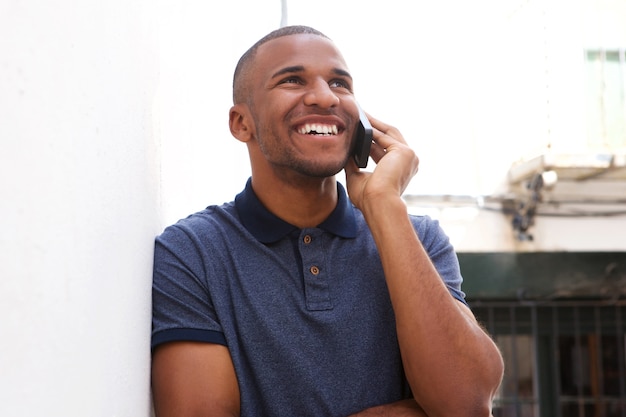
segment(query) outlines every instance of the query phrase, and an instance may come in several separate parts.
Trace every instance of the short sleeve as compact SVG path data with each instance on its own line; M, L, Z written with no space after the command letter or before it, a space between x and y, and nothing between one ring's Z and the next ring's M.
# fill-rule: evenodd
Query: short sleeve
M152 349L163 343L175 341L193 341L226 344L222 330L216 316L207 283L202 241L188 228L178 224L168 227L155 241L152 295Z
M417 233L430 258L442 279L453 297L467 305L465 298L465 294L461 288L463 280L457 255L448 237L440 226L438 221L426 216L411 216Z

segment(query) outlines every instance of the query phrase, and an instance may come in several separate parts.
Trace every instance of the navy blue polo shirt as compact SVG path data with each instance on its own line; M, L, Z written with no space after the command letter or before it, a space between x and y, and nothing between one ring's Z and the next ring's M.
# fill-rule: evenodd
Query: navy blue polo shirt
M339 203L328 219L317 227L300 229L276 217L261 204L248 181L245 190L230 203L209 207L170 226L156 239L154 263L152 348L167 342L184 340L223 344L230 350L240 389L242 416L345 416L375 405L397 401L411 395L403 373L396 334L394 315L378 253L371 234L360 211L352 206L342 186L338 183ZM411 216L417 233L453 297L464 302L457 256L437 222L427 217Z

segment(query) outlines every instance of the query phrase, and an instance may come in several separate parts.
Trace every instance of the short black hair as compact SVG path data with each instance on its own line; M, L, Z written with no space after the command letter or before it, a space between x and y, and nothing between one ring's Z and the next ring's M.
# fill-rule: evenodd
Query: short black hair
M298 25L282 27L271 32L259 40L243 54L239 60L235 69L233 80L233 102L236 104L246 101L249 93L249 87L248 83L251 70L251 63L259 47L269 41L285 36L301 34L311 34L331 39L321 32L309 26Z

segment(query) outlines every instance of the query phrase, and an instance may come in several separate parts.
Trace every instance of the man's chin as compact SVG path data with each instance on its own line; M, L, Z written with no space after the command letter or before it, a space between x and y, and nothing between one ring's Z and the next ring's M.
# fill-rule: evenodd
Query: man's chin
M334 176L342 171L347 161L341 161L331 164L319 164L313 165L306 167L302 167L301 173L312 177L321 178L331 177Z

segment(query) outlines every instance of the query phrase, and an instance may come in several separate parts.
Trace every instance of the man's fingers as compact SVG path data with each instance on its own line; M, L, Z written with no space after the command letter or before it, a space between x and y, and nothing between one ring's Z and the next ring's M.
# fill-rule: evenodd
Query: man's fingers
M390 139L392 139L404 144L407 144L399 130L393 126L387 124L367 114L367 116L373 128L374 135L374 139L385 140L385 135ZM388 146L388 144L382 143L381 145L384 147Z
M385 154L386 153L386 149L380 144L376 141L375 140L372 144L371 148L370 153L371 158L373 159L375 163L378 163L380 160Z

